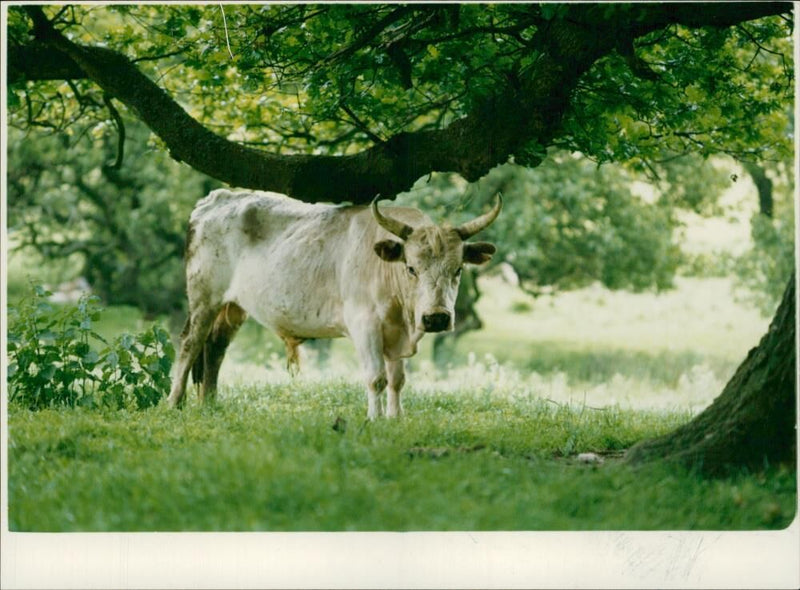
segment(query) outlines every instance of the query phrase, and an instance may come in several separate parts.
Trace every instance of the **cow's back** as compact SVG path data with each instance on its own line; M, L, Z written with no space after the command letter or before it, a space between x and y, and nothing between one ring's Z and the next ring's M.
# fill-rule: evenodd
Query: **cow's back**
M284 195L270 192L254 191L249 192L218 189L199 201L191 215L190 224L200 241L207 241L219 232L224 232L227 239L237 237L249 240L250 244L276 239L288 228L297 223L304 224L316 218L323 219L329 216L337 207L326 205L313 205L294 200Z
M345 245L351 218L363 208L302 203L281 194L255 191L232 191L221 189L212 192L198 203L191 216L189 243L187 247L187 281L190 297L202 298L236 302L258 321L283 335L305 338L341 335L341 303L337 295L339 279L337 265Z
M368 207L307 204L276 193L220 190L214 191L199 202L191 216L189 245L187 249L187 282L192 283L192 274L202 275L202 280L194 282L202 285L212 298L236 302L258 321L282 335L303 338L344 336L343 311L347 300L351 306L369 305L369 299L385 298L380 277L389 267L374 254L373 246L377 240L392 237L376 223ZM415 209L393 208L394 215L409 223L424 223L428 219Z
M187 259L197 247L228 253L233 262L244 252L250 250L279 250L283 252L299 248L303 256L316 255L316 259L328 257L340 260L345 256L371 254L374 241L392 236L378 226L367 207L303 203L280 193L257 191L233 191L226 189L217 189L198 202L191 215ZM429 218L414 208L388 208L392 215L403 221L417 225L430 223ZM322 247L322 252L313 252L314 247Z

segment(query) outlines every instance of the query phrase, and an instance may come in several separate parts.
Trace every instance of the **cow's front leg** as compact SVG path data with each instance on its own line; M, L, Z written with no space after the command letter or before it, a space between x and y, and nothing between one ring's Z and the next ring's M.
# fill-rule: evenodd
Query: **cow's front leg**
M373 374L367 378L368 411L367 416L370 421L384 415L384 405L383 398L386 388L387 381L385 373L379 374Z
M402 358L397 360L386 360L386 364L388 381L388 387L386 413L386 417L397 417L403 414L403 410L400 395L401 390L405 382L404 361Z
M350 330L350 335L356 349L364 375L367 389L368 409L368 419L373 420L383 414L382 398L387 385L387 376L383 353L382 333L379 325L374 325L368 322L359 322L355 321Z

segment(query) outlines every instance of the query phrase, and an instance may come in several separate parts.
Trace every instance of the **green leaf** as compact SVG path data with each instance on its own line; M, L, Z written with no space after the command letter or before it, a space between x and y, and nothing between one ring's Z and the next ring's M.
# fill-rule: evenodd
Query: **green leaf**
M108 342L105 338L98 334L94 332L90 332L89 335L92 338L105 344L108 344Z
M50 330L46 330L39 333L38 338L44 342L55 342L58 338L58 334Z
M131 355L129 351L124 348L117 350L119 366L126 367L130 366L131 362Z
M111 351L105 356L104 360L107 365L112 369L114 369L118 366L119 362L119 355L115 351Z
M131 334L125 333L120 338L119 342L121 347L125 350L129 350L133 347L135 340Z
M97 363L100 359L99 354L95 350L91 350L84 355L82 359L84 363L93 365Z
M39 302L36 306L36 310L39 315L45 315L53 312L54 308L49 303L45 302Z
M141 344L148 346L155 342L155 334L151 331L147 331L139 335L138 339Z
M171 339L169 333L165 330L159 326L155 326L154 329L155 334L158 341L160 343L164 346L171 346Z
M568 7L562 4L556 3L542 3L539 7L542 18L547 21L563 17L566 13Z
M52 380L56 372L57 368L54 364L50 364L40 368L38 375L36 376L46 381Z

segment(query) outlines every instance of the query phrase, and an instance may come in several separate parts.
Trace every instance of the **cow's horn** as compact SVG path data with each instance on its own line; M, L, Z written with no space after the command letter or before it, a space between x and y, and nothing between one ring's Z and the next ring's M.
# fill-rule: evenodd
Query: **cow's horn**
M488 212L455 228L462 240L466 240L489 226L498 216L502 208L502 198L499 192L496 196L496 202L493 208Z
M372 212L375 219L381 227L405 241L410 236L413 231L412 227L402 222L383 215L379 212L377 203L380 197L378 194L372 202Z

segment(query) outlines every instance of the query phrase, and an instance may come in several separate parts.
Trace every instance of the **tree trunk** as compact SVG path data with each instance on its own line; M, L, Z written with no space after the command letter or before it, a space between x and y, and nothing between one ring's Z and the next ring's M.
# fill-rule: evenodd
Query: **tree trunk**
M759 197L759 212L767 217L772 218L773 214L773 186L763 167L758 164L751 162L742 162L743 167L751 177L757 190Z
M742 467L757 470L771 464L787 462L792 468L796 468L796 389L795 278L793 273L780 305L767 333L756 348L752 349L717 399L691 422L664 436L638 443L627 453L626 461L632 465L660 459L681 464L709 476L720 476Z

